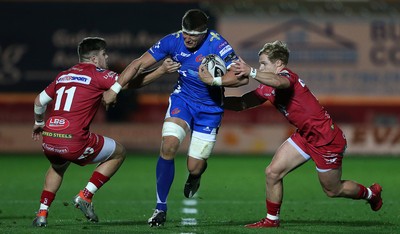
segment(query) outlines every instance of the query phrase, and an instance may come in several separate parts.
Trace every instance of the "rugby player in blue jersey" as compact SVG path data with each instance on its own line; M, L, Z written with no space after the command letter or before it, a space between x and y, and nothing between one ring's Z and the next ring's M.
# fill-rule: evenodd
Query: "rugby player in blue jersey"
M189 173L184 189L184 195L188 198L192 197L198 190L201 176L207 168L207 161L215 144L218 131L224 111L222 104L224 93L221 83L224 79L216 80L216 86L208 86L199 79L198 72L202 59L209 54L215 54L223 59L228 70L224 76L235 76L234 72L229 69L231 64L238 58L230 44L220 35L216 31L208 29L208 17L202 10L192 9L186 12L182 19L182 29L177 32L167 35L154 45L139 58L134 60L127 66L114 86L103 95L103 101L107 108L116 101L116 97L121 88L129 82L138 83L140 87L155 80L158 76L154 75L152 80L139 80L138 75L157 62L166 58L172 59L171 67L176 66L179 77L174 89L169 98L169 106L165 116L162 132L162 142L159 157L156 168L157 203L153 214L148 221L150 227L163 225L166 221L167 205L167 199L174 177L175 170L174 159L181 143L188 133L191 137L190 144L188 151L187 166ZM248 78L244 78L239 82L235 82L234 86L240 86L248 83ZM222 86L230 86L225 82Z

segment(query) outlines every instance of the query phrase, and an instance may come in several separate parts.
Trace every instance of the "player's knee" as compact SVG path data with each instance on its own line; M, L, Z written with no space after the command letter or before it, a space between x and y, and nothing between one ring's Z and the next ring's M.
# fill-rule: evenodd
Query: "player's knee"
M266 167L265 172L265 173L267 180L274 181L276 181L280 179L280 173L278 173L274 167L270 165Z
M207 161L203 159L198 159L191 157L189 157L188 160L188 170L191 175L195 175L200 176L203 174L207 167Z
M340 190L336 188L331 188L323 187L323 190L326 195L331 198L339 197L340 195Z
M160 153L163 158L167 160L173 159L175 156L179 148L180 144L179 140L176 137L172 136L164 136L162 140L161 151Z
M113 154L110 158L119 160L123 161L126 157L126 149L123 145L118 142L116 142L116 145L115 150Z
M70 162L66 162L62 164L51 164L51 167L54 168L52 169L58 173L56 174L63 175L69 166L70 164Z
M165 138L170 136L174 136L175 137L179 140L179 144L182 142L186 135L186 132L184 128L177 124L172 122L164 122L162 130L162 137Z

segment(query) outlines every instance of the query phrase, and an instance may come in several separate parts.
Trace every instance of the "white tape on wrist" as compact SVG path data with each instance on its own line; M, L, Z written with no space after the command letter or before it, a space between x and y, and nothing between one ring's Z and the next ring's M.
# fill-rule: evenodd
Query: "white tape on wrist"
M36 121L35 119L35 125L42 126L46 125L45 124L43 120L39 121Z
M255 68L251 67L251 71L250 72L249 77L255 79L257 74L257 70Z
M116 93L117 93L117 94L121 91L122 87L118 82L116 82L109 88L112 90Z
M212 84L210 85L215 86L221 86L222 84L222 77L214 77L213 80Z

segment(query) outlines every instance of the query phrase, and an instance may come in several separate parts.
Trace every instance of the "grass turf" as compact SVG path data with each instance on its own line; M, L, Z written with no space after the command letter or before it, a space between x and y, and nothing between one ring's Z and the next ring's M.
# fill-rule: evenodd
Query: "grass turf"
M281 209L281 227L277 229L246 229L242 225L257 221L265 216L265 202L264 169L272 158L267 156L249 156L245 157L214 155L210 158L208 168L202 179L200 190L194 199L185 199L183 195L183 186L187 176L185 156L177 157L175 165L176 169L175 180L168 200L169 208L166 226L159 228L150 228L147 224L147 220L152 213L155 203L155 167L157 159L156 155L143 154L129 155L122 167L109 182L94 196L94 203L100 223L89 223L80 212L70 204L74 195L85 186L94 168L94 164L83 168L72 164L65 175L63 183L51 207L46 228L33 228L31 223L39 206L39 199L48 162L42 155L4 155L0 157L0 189L1 193L0 206L0 233L157 233L317 233L400 233L400 203L398 199L400 191L400 178L398 158L382 157L348 157L344 160L343 171L343 179L351 179L368 186L374 182L379 182L383 187L384 206L379 212L372 212L369 206L363 201L327 197L321 190L313 162L309 162L287 176L284 181L285 187L284 202ZM197 204L187 203L188 200Z

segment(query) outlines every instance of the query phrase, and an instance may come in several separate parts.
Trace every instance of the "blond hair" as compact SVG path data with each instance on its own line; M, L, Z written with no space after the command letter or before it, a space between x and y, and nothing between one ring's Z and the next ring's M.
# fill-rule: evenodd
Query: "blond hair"
M270 61L274 63L278 60L280 60L286 65L288 64L289 56L290 51L289 50L287 46L284 42L277 40L277 41L266 43L259 52L258 55L264 54L268 57Z

